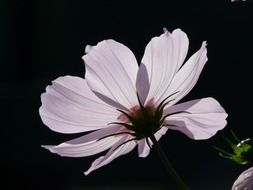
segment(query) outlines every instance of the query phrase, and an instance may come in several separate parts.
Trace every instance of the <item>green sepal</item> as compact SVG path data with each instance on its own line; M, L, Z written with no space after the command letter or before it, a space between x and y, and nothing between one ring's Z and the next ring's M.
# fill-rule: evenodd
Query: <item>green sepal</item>
M233 151L233 153L230 153L222 149L215 146L213 148L217 150L219 153L219 155L223 157L231 160L238 164L243 165L248 164L252 164L253 162L253 139L247 139L240 141L233 131L231 131L231 133L234 139L237 143L236 144L228 138L224 137L223 138L229 145L230 147Z

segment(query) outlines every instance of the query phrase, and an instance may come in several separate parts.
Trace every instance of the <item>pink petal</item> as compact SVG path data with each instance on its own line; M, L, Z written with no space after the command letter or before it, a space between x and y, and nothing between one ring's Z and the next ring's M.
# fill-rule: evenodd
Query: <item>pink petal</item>
M88 131L103 128L109 126L107 124L116 120L118 116L118 111L114 108L106 104L97 97L89 88L86 82L86 80L78 77L67 76L63 77L60 77L54 81L46 88L46 92L41 95L42 105L39 110L40 115L43 122L46 125L52 130L63 133L75 133Z
M106 40L101 42L89 49L87 54L82 57L86 65L86 78L91 89L101 98L108 103L114 106L119 104L126 108L130 108L138 104L136 93L135 83L138 69L138 65L136 60L132 52L125 46L115 41L111 40Z
M171 83L170 88L168 88L166 92L162 98L159 100L161 101L165 98L174 93L176 93L175 96L171 97L171 101L172 100L168 106L174 104L180 100L193 88L197 81L204 66L207 61L207 55L206 42L203 42L201 47L200 50L190 57L188 61L183 65L175 75Z
M182 65L187 53L188 49L188 43L189 45L188 39L185 33L179 29L172 32L172 34L167 31L163 34L161 36L152 38L152 39L146 47L144 55L141 64L145 65L148 75L150 86L148 94L141 94L141 99L145 99L146 96L148 101L152 98L155 102L165 96L165 92L169 87L172 80L176 72ZM137 74L142 76L138 77L137 76L137 80L146 80L142 73L147 74L143 72ZM144 81L136 82L139 83L146 83ZM146 84L142 86L147 86ZM144 88L147 89L147 87Z
M139 157L143 157L143 158L147 157L150 151L150 149L147 143L146 144L146 139L141 139L138 143L138 153Z
M189 44L189 40L186 34L181 29L177 29L172 32L172 36L174 49L174 55L177 59L177 68L176 70L178 71L184 62L188 51Z
M180 113L169 116L166 121L168 128L175 130L181 131L189 137L193 139L207 139L215 135L217 131L222 129L226 126L227 122L226 123L227 114L220 104L216 100L212 98L204 98L201 99L190 101L176 105L170 107L165 110L165 114L169 114L182 111L188 112L190 113Z
M253 167L250 167L250 168L240 174L240 175L236 180L233 185L232 190L252 190L253 188Z
M132 136L127 135L123 137L122 136L121 140L120 140L109 150L105 156L102 156L97 159L93 162L91 166L85 173L85 175L87 175L91 172L103 166L108 164L116 158L120 156L128 153L132 150L133 150L136 145L136 143L135 141L131 141L119 147L119 145L120 145L126 141L133 138Z
M147 157L150 152L150 148L147 143L146 140L147 139L143 139L139 141L138 144L138 151L139 157ZM166 134L166 133L168 129L167 127L162 127L160 130L155 133L155 137L157 141L159 141L161 137L165 134ZM149 145L152 147L153 144L149 138Z
M103 129L101 129L83 136L57 145L58 146L51 145L41 146L49 150L53 153L56 153L62 156L73 157L84 157L92 155L99 153L108 149L118 142L122 137L121 135L103 138L103 137L117 133L121 130L122 126L110 126L110 127Z
M152 38L150 42L148 44L145 49L144 55L142 59L141 64L144 64L147 70L149 78L150 87L149 92L147 96L147 101L148 101L153 98L159 98L163 90L165 85L168 83L170 83L171 79L175 72L177 66L174 64L175 60L173 56L173 44L171 35L169 32L165 32L165 33L158 37L156 37ZM144 77L140 77L141 80Z

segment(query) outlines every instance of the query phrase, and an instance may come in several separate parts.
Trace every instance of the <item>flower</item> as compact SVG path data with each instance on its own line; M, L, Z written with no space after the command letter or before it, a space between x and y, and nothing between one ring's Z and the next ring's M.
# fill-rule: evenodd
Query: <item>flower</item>
M243 1L247 1L245 0L231 0L231 2Z
M237 178L232 187L232 190L249 190L253 189L253 167L250 168L240 174L241 175Z
M152 38L146 47L144 55L139 66L133 54L126 46L113 40L105 40L94 46L87 46L83 57L86 67L86 74L85 79L79 77L69 76L59 77L46 88L46 92L41 95L42 105L39 111L42 120L51 130L62 133L77 133L93 131L83 136L57 145L47 145L43 147L62 156L75 157L84 157L97 154L107 150L106 154L96 159L85 173L86 175L95 170L109 163L116 158L129 152L137 146L139 157L145 157L149 154L152 143L149 137L154 135L157 141L170 129L180 131L192 139L207 139L225 127L227 114L218 102L213 98L204 98L177 104L195 85L204 66L207 61L207 55L206 42L203 42L201 48L184 63L188 50L189 41L187 35L179 28L170 33L165 29L162 35Z

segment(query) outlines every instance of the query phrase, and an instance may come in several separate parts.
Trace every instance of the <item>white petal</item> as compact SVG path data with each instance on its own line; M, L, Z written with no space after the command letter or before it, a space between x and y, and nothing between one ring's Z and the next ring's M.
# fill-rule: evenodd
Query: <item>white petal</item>
M181 67L186 56L188 49L188 43L189 45L188 39L185 33L179 29L174 30L172 34L167 31L165 33L158 37L153 38L146 47L144 55L141 63L145 65L148 73L150 85L150 89L147 98L148 102L151 98L156 102L160 99L166 95L165 93L167 89L168 89L173 78L178 69ZM140 76L137 80L140 79L144 80L145 77Z
M126 154L132 150L133 150L136 145L136 142L132 141L129 142L121 146L120 145L130 139L134 137L127 135L120 140L109 150L105 156L102 156L97 159L93 162L91 166L85 173L85 175L87 175L91 172L103 166L108 164L116 158L122 155Z
M201 47L200 50L190 57L188 61L183 65L175 75L172 81L170 86L167 90L163 97L158 101L160 101L174 93L176 93L175 95L171 97L171 102L167 105L169 106L174 104L180 100L193 88L197 81L204 66L207 61L207 55L206 42L203 42Z
M101 95L100 98L107 97L104 101L108 103L120 104L126 108L130 108L134 106L138 103L136 93L135 83L138 69L138 65L136 60L132 52L125 46L115 41L111 40L106 40L101 42L89 49L88 54L84 55L83 59L86 65L86 78L90 87L96 94Z
M106 136L118 133L122 127L120 126L112 126L107 128L98 130L96 131L80 137L60 144L56 146L52 145L41 146L49 150L53 153L56 153L62 156L73 157L84 157L92 155L99 153L108 149L118 142L122 137L120 135L116 136L114 136L106 137Z
M188 51L189 44L189 40L186 34L182 31L183 30L177 29L172 32L173 45L173 49L175 56L177 59L177 68L176 70L178 71L184 62Z
M139 157L147 157L150 152L150 148L147 143L146 140L147 139L143 139L139 141L138 144L138 151ZM166 133L168 129L167 127L162 127L160 130L155 133L155 137L157 141L159 141L161 137L165 134L166 134ZM149 145L152 147L153 144L149 138Z
M193 139L207 139L215 135L217 131L222 129L226 126L226 122L227 114L220 104L216 100L212 98L205 98L191 101L183 103L170 107L165 110L165 114L172 114L176 112L189 112L187 113L178 113L167 117L166 122L169 128L175 130L181 131L189 137Z
M42 105L39 110L40 115L43 122L46 125L52 130L63 133L75 133L88 131L103 128L109 126L107 124L117 120L118 114L117 110L101 101L89 88L86 82L86 80L78 77L67 76L63 77L60 77L54 81L47 87L46 92L41 95Z

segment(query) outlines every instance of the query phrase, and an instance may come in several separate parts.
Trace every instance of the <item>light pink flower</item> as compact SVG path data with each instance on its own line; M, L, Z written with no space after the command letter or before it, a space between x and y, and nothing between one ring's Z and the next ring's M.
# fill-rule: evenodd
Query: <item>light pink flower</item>
M133 54L126 46L113 40L105 40L94 46L86 46L86 53L83 57L86 67L86 74L85 79L72 76L59 77L46 88L46 92L41 95L42 105L39 110L43 123L56 132L65 133L78 133L92 131L88 134L55 146L47 145L43 147L62 156L75 157L84 157L97 154L107 150L106 154L98 158L85 173L86 174L107 164L116 158L129 152L138 146L138 153L140 157L145 157L149 154L152 144L149 137L153 133L158 141L169 129L178 130L193 139L207 139L211 137L218 131L225 127L227 114L218 102L213 98L198 99L174 105L179 101L194 87L207 60L206 42L203 42L201 48L185 62L189 43L187 36L182 30L176 29L171 33L166 30L158 37L153 37L146 47L144 55L139 66Z
M243 1L247 1L245 0L231 0L231 2Z
M232 190L252 190L253 188L253 167L250 168L240 174L241 175L237 178L232 187Z

